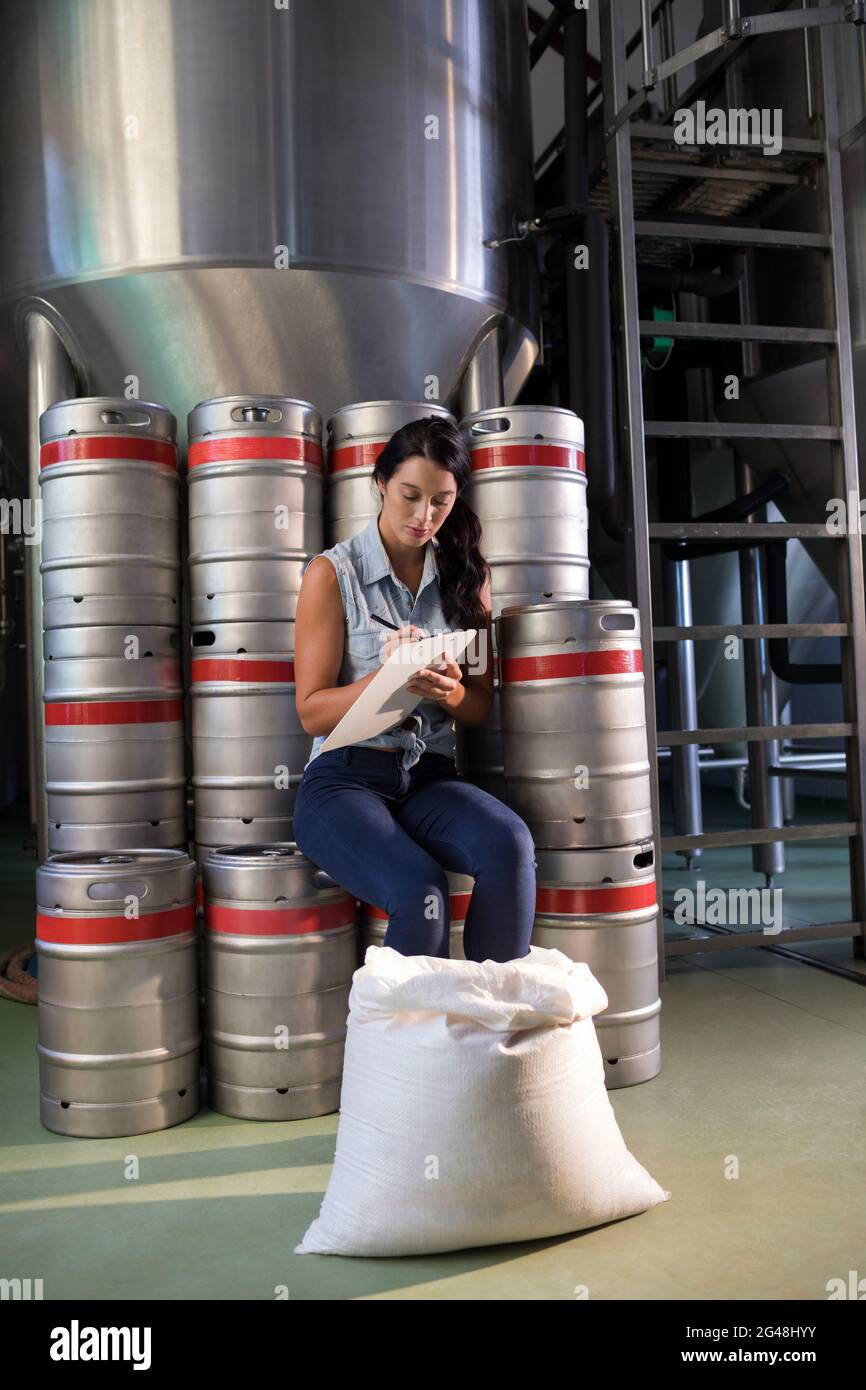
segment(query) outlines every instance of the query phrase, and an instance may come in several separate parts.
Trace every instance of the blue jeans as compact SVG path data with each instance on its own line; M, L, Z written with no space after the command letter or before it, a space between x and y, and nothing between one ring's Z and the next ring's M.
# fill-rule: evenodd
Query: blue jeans
M449 956L449 887L445 870L473 876L475 883L463 930L466 960L503 962L528 955L536 901L535 846L527 824L507 806L457 773L453 758L427 751L408 771L399 766L401 751L352 746L319 754L305 770L294 804L294 838L303 854L354 897L388 912L389 923L384 944L405 955Z

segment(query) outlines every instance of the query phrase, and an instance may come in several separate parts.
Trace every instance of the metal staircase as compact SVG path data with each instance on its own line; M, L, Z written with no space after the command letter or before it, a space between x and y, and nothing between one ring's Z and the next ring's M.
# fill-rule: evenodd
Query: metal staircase
M595 191L609 206L615 234L617 352L623 451L630 479L629 531L632 592L641 614L660 902L662 851L691 855L718 847L751 846L769 881L785 842L847 837L850 860L852 921L786 927L770 938L761 930L709 932L698 922L695 935L666 943L660 926L659 957L738 948L851 936L855 957L866 956L866 624L862 539L856 526L837 536L823 523L784 523L765 520L766 513L747 507L737 520L708 519L677 523L651 523L647 489L646 440L806 440L829 445L828 498L860 497L836 89L828 25L863 25L864 4L832 4L786 9L777 4L765 15L742 17L738 0L724 0L724 24L679 52L672 52L671 0L641 0L642 82L629 96L621 0L601 0L606 187ZM661 333L676 342L719 341L813 345L828 358L829 424L739 423L715 419L645 419L640 340ZM834 546L840 623L767 623L758 600L745 602L741 625L692 626L688 604L675 604L677 623L653 626L652 548L682 543L682 555L700 556L702 544L737 546L745 571L757 575L761 546L789 537ZM823 326L802 328L752 323L740 304L742 322L733 324L641 319L638 306L637 245L654 249L661 260L694 246L763 251L773 255L807 251L820 259L825 316ZM734 64L745 43L773 43L774 33L802 30L809 78L819 94L814 110L819 139L784 139L778 161L739 148L737 161L707 159L707 150L673 143L672 113L692 103L708 72L677 96L677 73L701 59L713 75ZM748 747L752 799L750 827L661 837L657 748L667 747L696 773L699 745L745 742ZM734 635L743 642L748 728L699 729L693 710L680 710L682 728L657 731L653 679L655 646L666 642L676 662L688 659L696 642L725 640ZM836 635L840 640L844 719L836 723L790 725L778 722L761 681L761 663L769 639ZM835 738L845 739L847 812L843 822L785 826L779 808L781 741ZM749 218L750 201L759 184L765 209L777 191L812 189L817 200L819 233L779 230ZM685 191L674 209L654 213L661 181ZM639 118L653 90L663 93L660 122ZM746 468L740 468L741 495L752 486ZM661 61L655 61L656 25L663 45Z

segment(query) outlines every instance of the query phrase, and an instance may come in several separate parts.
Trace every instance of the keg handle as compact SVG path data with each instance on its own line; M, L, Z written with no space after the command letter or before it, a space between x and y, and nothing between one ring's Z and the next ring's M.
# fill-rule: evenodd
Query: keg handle
M88 885L87 896L90 900L105 903L117 903L124 904L128 897L133 897L141 901L145 899L148 893L148 886L146 882L141 880L117 881L107 881L97 880Z
M635 613L611 613L602 615L599 619L599 625L602 631L634 631L636 626Z
M480 435L495 434L502 434L510 432L514 424L510 417L504 415L473 422L470 428L471 434L476 437Z
M233 420L246 423L278 423L283 417L283 412L279 407L272 405L250 404L240 405L232 409L231 416Z
M138 410L113 410L105 409L100 412L100 419L103 424L130 427L143 429L149 427L152 418L149 412Z

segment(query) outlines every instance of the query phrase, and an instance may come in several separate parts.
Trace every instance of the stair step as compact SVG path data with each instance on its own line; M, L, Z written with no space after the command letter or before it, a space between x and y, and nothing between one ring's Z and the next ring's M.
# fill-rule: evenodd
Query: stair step
M849 637L851 628L847 623L817 624L812 623L792 624L768 624L742 624L687 626L659 626L653 628L653 640L659 642L669 642L693 640L723 640L733 636L741 639L782 638Z
M660 320L641 320L639 325L641 337L662 337L701 340L738 341L751 341L786 344L835 344L837 335L834 329L758 325L726 324Z
M698 540L711 542L738 539L770 540L779 539L836 540L844 539L844 533L829 532L826 523L716 522L686 522L682 523L653 523L648 528L649 539L656 541Z
M666 160L653 157L644 158L634 154L632 161L632 171L641 174L657 174L668 177L737 182L751 182L765 184L811 187L811 180L805 175L768 169L766 165L760 169L744 165L739 168L734 165L709 165L698 160L692 161L674 159Z
M742 742L756 742L812 738L849 737L855 733L856 727L853 723L784 724L769 726L751 726L726 728L679 730L658 730L656 736L656 744L661 747Z
M635 120L629 123L630 134L633 140L645 139L667 143L676 143L678 149L707 148L702 145L695 146L686 141L681 143L675 140L675 126L655 122ZM806 137L782 137L782 154L807 154L823 158L824 148L822 140ZM763 146L759 143L737 145L738 150L747 151L751 149L762 152Z
M849 936L860 937L864 931L864 924L860 922L839 922L827 924L823 923L794 927L787 927L777 934L736 930L721 934L714 930L707 934L667 941L664 948L666 956L681 956L728 950L740 950L753 947L776 947L790 943L834 939ZM707 933L706 924L696 923L692 929Z
M764 246L779 249L813 249L830 250L832 245L831 236L823 234L743 227L721 222L714 226L702 223L646 220L642 219L635 222L635 237L674 239L715 243L727 243L750 246Z
M790 842L842 837L848 838L856 834L859 828L858 822L838 822L834 823L801 826L775 827L767 829L750 828L741 830L708 832L692 835L661 837L661 850L679 852L702 848L724 848L782 841Z
M646 437L661 438L698 438L759 439L837 441L842 438L842 430L837 426L754 422L750 423L743 422L650 420L645 422L644 431ZM664 336L664 328L655 330Z

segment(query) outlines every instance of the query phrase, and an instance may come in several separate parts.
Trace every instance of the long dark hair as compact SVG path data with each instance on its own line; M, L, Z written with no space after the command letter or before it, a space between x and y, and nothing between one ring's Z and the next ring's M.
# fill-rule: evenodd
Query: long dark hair
M457 484L457 496L448 515L435 535L438 545L436 556L439 572L442 609L449 624L459 623L462 628L484 628L484 610L480 601L480 591L489 573L489 568L480 551L482 528L479 518L462 495L470 479L471 467L470 454L460 430L444 417L430 416L410 422L395 432L377 458L373 472L373 480L387 483L393 476L398 466L410 457L423 456L451 473Z

